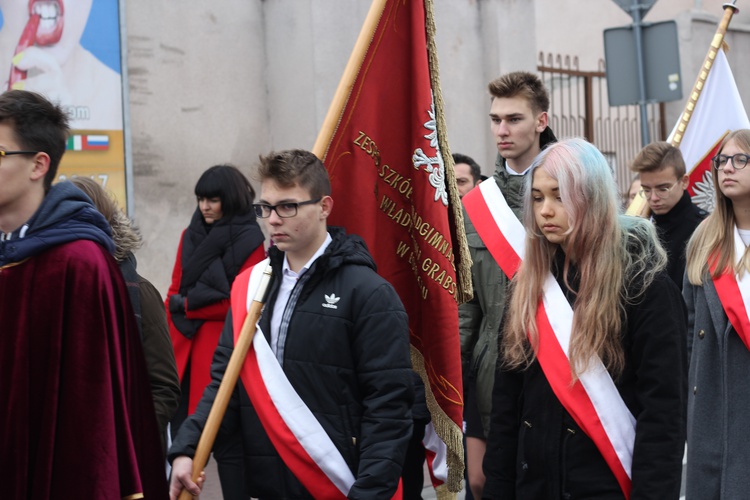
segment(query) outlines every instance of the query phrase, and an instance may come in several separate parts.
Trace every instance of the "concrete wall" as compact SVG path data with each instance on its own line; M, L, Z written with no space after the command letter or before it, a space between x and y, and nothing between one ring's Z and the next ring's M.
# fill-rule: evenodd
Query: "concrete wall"
M270 134L265 42L262 1L239 0L170 2L171 1L127 1L128 62L134 181L134 217L144 235L145 245L138 253L139 269L164 295L168 286L180 234L189 221L196 204L193 189L198 178L205 169L217 163L232 162L246 172L259 153L269 148Z
M140 272L166 293L179 237L195 208L194 185L201 173L213 164L231 161L250 177L258 155L277 149L312 147L369 7L371 0L183 0L129 0L125 3L134 181L134 215L146 241L138 255ZM489 131L487 82L513 69L535 70L540 52L578 56L581 70L594 71L603 55L603 28L630 24L630 17L613 2L574 0L435 0L437 42L451 151L472 155L490 174L496 151ZM721 13L721 0L659 0L645 19L651 21L674 18L679 21L683 82L687 96ZM739 53L749 53L750 37L742 22L750 21L738 16L728 41L734 46L729 58L746 102L750 102L750 68L741 67ZM669 106L670 124L683 108L680 102Z

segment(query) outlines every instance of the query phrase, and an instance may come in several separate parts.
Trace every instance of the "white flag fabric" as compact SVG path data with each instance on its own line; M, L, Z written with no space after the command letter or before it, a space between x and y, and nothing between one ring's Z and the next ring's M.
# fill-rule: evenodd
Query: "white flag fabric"
M714 198L714 188L710 170L710 161L724 137L730 132L739 129L750 128L750 121L736 85L732 72L723 50L719 50L681 142L680 146L690 178L689 191L693 198L693 202L709 212L713 210ZM670 143L679 123L679 119L668 139Z

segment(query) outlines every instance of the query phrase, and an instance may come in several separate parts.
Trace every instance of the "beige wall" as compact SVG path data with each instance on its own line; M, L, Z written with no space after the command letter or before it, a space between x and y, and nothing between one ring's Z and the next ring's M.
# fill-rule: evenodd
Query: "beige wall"
M164 295L168 286L179 237L195 207L193 188L200 174L213 163L232 162L250 176L258 155L274 149L311 148L369 7L371 0L187 0L177 3L172 0L127 0L126 16L135 217L145 237L145 245L138 253L139 269ZM473 156L490 174L496 150L489 132L487 82L505 72L521 69L535 71L540 51L579 56L581 70L594 70L603 53L603 29L630 24L630 16L608 0L435 0L437 41L451 150ZM679 22L683 81L690 88L721 13L720 0L659 0L646 17L646 22L674 18ZM729 57L738 82L750 82L750 68L740 67L739 53L748 53L750 37L739 21L750 22L746 15L732 24L741 29L728 37L734 48ZM676 118L683 105L674 102L668 112ZM741 89L746 102L750 102L750 83Z

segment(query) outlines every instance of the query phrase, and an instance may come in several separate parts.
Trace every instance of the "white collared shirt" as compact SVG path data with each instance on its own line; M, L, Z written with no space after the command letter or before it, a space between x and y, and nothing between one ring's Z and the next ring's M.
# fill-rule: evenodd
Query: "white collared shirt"
M508 174L516 176L523 176L530 170L531 166L530 164L523 172L519 173L515 171L509 167L507 161L505 163L505 168Z
M282 271L282 279L271 318L271 341L270 346L275 355L278 353L279 333L285 308L293 290L297 282L301 277L325 251L332 241L332 237L327 233L326 239L305 265L297 273L290 269L286 253L284 257Z

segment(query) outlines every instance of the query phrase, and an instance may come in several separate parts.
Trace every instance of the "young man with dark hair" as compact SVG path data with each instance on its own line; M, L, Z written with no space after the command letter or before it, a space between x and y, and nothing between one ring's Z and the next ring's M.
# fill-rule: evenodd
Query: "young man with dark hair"
M292 150L269 154L261 159L258 175L261 182L260 202L254 206L275 245L269 249L269 259L238 275L232 290L232 305L212 364L213 379L194 414L183 424L169 453L173 466L170 495L175 499L183 488L196 496L202 484L191 481L192 459L224 372L257 285L256 278L269 263L273 271L268 297L250 350L219 432L243 440L246 494L261 498L392 498L397 489L407 444L411 435L413 391L407 315L393 287L375 273L375 265L361 238L325 224L334 205L328 175L321 161L308 151Z
M641 186L639 193L647 201L652 214L652 220L656 226L659 236L668 254L667 273L681 289L685 267L685 251L687 242L697 226L709 214L692 203L688 190L689 178L681 151L667 142L654 142L643 148L635 158L630 166L631 170L638 173Z
M166 498L167 491L156 421L140 338L124 282L111 253L114 249L107 221L95 209L88 198L68 181L52 186L67 141L68 119L63 111L38 94L16 90L0 94L0 316L3 325L0 337L0 397L4 408L0 415L0 468L3 472L5 498L58 498L71 495L79 498Z
M456 181L460 198L462 198L481 181L481 168L471 157L458 153L452 154L454 162L454 168L456 177Z
M459 306L459 321L464 372L466 376L466 407L467 471L470 487L475 498L481 498L485 479L482 469L492 405L492 393L498 349L498 333L504 313L506 293L510 280L501 269L477 228L481 219L486 219L486 214L474 212L471 204L467 205L468 197L482 196L485 190L497 190L520 221L525 177L534 157L548 144L556 140L548 124L549 97L542 81L534 74L520 71L504 75L489 83L491 129L498 151L495 174L464 198L466 234L473 263L472 274L475 295L473 300Z

